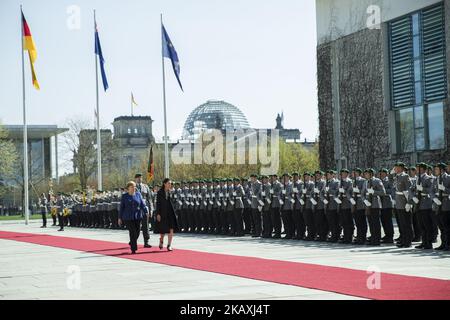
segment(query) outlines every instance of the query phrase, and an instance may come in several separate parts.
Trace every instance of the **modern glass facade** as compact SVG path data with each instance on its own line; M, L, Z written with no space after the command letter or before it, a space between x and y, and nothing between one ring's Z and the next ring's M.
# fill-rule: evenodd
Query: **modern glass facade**
M444 101L447 95L447 85L444 4L440 4L411 14L395 20L389 23L389 35L391 86L391 107L395 111L396 133L396 153L402 153L417 152L429 150L437 150L445 148L444 128Z
M235 106L224 101L211 100L198 107L190 114L185 123L183 133L183 139L190 140L196 140L204 130L211 129L227 130L240 129L249 129L250 127L245 115Z

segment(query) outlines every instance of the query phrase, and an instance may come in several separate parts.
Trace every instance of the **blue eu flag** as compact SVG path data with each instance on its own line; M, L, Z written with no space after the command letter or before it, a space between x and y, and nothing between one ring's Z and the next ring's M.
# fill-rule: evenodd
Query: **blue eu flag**
M95 21L95 54L99 56L100 66L102 79L103 85L105 91L109 88L104 67L104 63L105 61L103 57L102 51L98 34L97 25Z
M163 57L165 57L171 59L172 64L175 75L182 91L184 91L180 80L180 65L177 53L169 37L163 24L162 25L162 51Z

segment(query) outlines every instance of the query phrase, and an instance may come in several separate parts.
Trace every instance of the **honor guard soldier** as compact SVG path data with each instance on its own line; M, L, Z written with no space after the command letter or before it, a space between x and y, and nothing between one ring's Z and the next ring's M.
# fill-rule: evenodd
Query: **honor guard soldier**
M147 208L147 213L143 213L143 218L141 221L141 229L143 234L144 242L144 247L147 248L151 248L151 245L149 245L149 241L150 237L149 232L149 218L150 220L149 202L151 201L150 196L150 190L147 184L142 183L142 174L138 173L135 176L136 190L141 194L145 204Z
M261 208L262 212L262 224L263 228L262 234L262 238L271 238L272 236L273 227L271 215L271 200L272 202L271 193L271 185L269 181L269 177L266 175L261 176L262 183L259 197L257 201L258 203L258 207L257 211L259 215L259 221L261 221L261 214L259 208Z
M260 202L261 187L262 187L261 183L258 179L258 177L255 173L250 176L250 192L251 202L252 220L253 224L252 228L253 232L252 237L261 237L262 231L261 211L262 209Z
M175 202L174 208L178 221L179 226L180 224L180 230L182 229L183 221L182 222L183 217L182 213L183 207L182 195L183 191L182 192L181 185L183 185L179 182L175 182L174 187L174 191L173 198Z
M434 174L436 177L434 184L433 193L433 201L436 210L439 229L441 234L441 245L434 250L442 251L449 251L450 241L450 176L445 170L447 166L448 166L450 170L450 164L448 165L444 163L440 163L435 165L434 170Z
M199 220L200 218L199 232L205 234L207 233L207 217L206 213L208 202L207 198L206 197L207 193L206 182L205 180L200 180L199 191L199 200L200 204L199 209Z
M293 210L294 232L294 239L299 240L304 240L305 236L306 229L305 224L303 217L303 207L305 204L303 197L302 199L304 184L300 177L299 173L295 172L292 174L293 178L293 197L294 201Z
M284 227L285 235L284 239L292 239L294 236L295 228L293 218L293 208L295 201L292 182L290 181L291 175L287 173L283 174L282 194L281 198L283 202L281 209L282 219Z
M234 203L233 222L233 228L232 232L234 236L240 237L244 236L243 214L244 210L244 202L245 192L243 187L241 184L241 178L234 178L233 192L232 194Z
M63 198L62 193L59 193L58 192L56 201L57 215L60 229L57 231L64 231L64 224L63 215L63 211L65 207L64 199Z
M327 181L326 198L328 202L326 209L326 216L329 232L330 230L330 238L327 240L332 243L336 243L339 241L340 233L338 214L338 210L339 206L342 202L339 198L339 191L340 183L336 176L337 172L333 170L329 170L327 174Z
M244 211L243 215L244 225L244 233L250 235L252 234L252 227L253 223L252 223L251 202L251 188L249 180L249 178L241 178L241 183L244 189L245 195L243 199L244 205Z
M226 210L227 202L225 196L225 195L227 191L226 179L221 179L220 182L219 190L220 190L219 194L220 206L220 234L222 235L226 235L228 230L226 226L227 222L227 218L226 214L227 214Z
M190 191L189 186L189 182L185 181L183 183L183 188L182 199L183 203L182 220L182 232L186 233L189 232L190 222L189 220L190 216L189 212L190 208L190 202L189 197Z
M342 243L347 244L351 244L353 239L354 229L354 224L352 214L352 204L351 202L353 194L353 185L352 181L349 177L350 171L344 168L340 172L340 184L339 191L341 202L342 202L339 209L340 219L342 224L343 232L343 236Z
M315 183L311 180L315 175L308 172L305 172L303 175L304 186L303 193L303 198L305 203L303 213L303 218L305 222L307 234L305 240L306 241L314 241L317 234L314 217L314 208L317 203L315 199Z
M413 238L412 242L421 242L421 228L420 228L418 215L419 207L418 203L419 200L416 195L417 191L416 187L418 182L417 168L413 166L409 167L410 168L405 168L407 173L409 174L412 185L411 187L410 194L411 196L408 202L411 207L413 226Z
M282 199L282 194L283 186L279 180L277 174L272 174L271 192L271 214L272 222L274 230L274 234L273 239L281 239L281 210L284 203Z
M369 242L366 244L374 246L379 246L381 242L381 223L380 218L382 205L381 198L386 195L386 192L383 184L381 180L375 177L376 172L374 169L370 168L365 170L365 177L366 181L363 188L364 202L366 206L367 218L368 219L371 237Z
M206 199L207 203L206 212L206 232L209 234L213 234L215 229L214 219L213 215L214 197L213 181L214 180L210 179L206 181Z
M356 239L354 243L358 245L364 245L367 240L367 231L368 227L365 212L365 204L364 206L362 191L366 181L362 176L362 169L356 167L353 171L353 188L352 186L353 194L353 200L352 202L354 215L354 219L356 227Z
M118 229L119 227L118 223L119 213L120 204L121 198L121 194L120 189L116 189L113 193L112 200L112 209L111 216L112 228L114 229Z
M319 170L315 172L315 183L314 192L317 199L317 204L315 207L314 218L316 227L317 235L317 241L323 242L327 240L328 230L328 224L326 218L325 211L327 206L329 202L327 198L326 191L327 183L324 177L324 172Z
M415 196L418 200L417 207L418 207L417 214L418 219L422 237L422 243L414 248L419 249L433 249L432 243L434 238L432 214L432 204L433 202L431 197L433 188L433 177L427 174L428 165L424 163L419 163L417 166L419 169L417 180L416 189L415 187L416 192Z
M221 191L220 179L216 179L214 182L213 187L214 202L213 209L213 213L215 228L215 234L218 235L221 233L222 227L221 220L221 216L222 204L220 195Z
M400 232L400 242L396 245L401 248L407 248L411 247L413 238L412 216L411 205L408 203L409 201L412 184L409 175L405 171L406 165L401 162L396 163L394 168L395 176L394 184L396 191L396 196L395 200L396 208L399 219L400 224L399 228Z
M385 195L381 196L382 205L381 214L381 222L384 233L384 237L383 237L381 242L385 244L394 244L394 238L393 215L393 199L395 199L395 190L393 180L389 178L389 169L384 168L379 171L381 181L385 189L386 193Z
M42 217L43 224L42 224L41 228L46 228L47 222L47 208L48 202L47 197L44 192L39 198L39 204Z
M233 179L229 178L228 177L226 181L227 183L227 187L225 195L226 201L226 221L225 230L227 235L232 235L233 233L232 227L233 221L234 206L233 193L234 192Z

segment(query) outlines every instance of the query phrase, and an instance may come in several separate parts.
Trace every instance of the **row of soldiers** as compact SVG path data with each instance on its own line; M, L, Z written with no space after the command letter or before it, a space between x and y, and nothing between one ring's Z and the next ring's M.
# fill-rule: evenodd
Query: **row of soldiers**
M409 168L399 161L392 170L384 169L377 171L371 168L364 170L357 168L352 171L343 168L340 172L333 170L289 174L265 176L253 175L249 178L233 178L174 182L171 197L178 220L179 232L242 236L249 234L255 237L280 239L284 233L284 238L311 241L341 242L346 244L367 245L394 244L393 216L399 228L400 237L396 239L398 247L411 247L413 242L422 242L416 248L431 249L440 230L441 244L436 250L448 250L450 235L450 165L439 163L432 167L422 162ZM82 194L72 195L72 214L67 218L70 226L118 228L117 221L121 190L107 193L97 193L90 201L82 199ZM136 174L138 191L142 193L151 213L156 210L155 196L158 186L151 189L140 181ZM150 218L150 225L142 227L150 230L154 216Z

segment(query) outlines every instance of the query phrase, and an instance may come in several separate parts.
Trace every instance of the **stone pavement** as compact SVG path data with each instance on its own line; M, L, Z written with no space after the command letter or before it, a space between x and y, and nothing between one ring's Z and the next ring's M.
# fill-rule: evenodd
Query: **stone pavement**
M359 299L359 298L328 292L213 273L94 254L0 239L0 299L181 299L217 299L222 300L239 299ZM238 255L342 267L363 270L375 269L383 272L450 280L450 254L410 249L399 249L393 246L371 247L362 247L293 241L222 237L203 235L176 235L173 248ZM128 235L126 231L113 230L68 228L63 232L57 232L56 226L41 230L39 221L33 221L27 226L18 221L6 221L0 223L0 230L5 231L48 234L54 236L65 236L128 243ZM158 235L152 235L151 243L156 246L158 242Z

